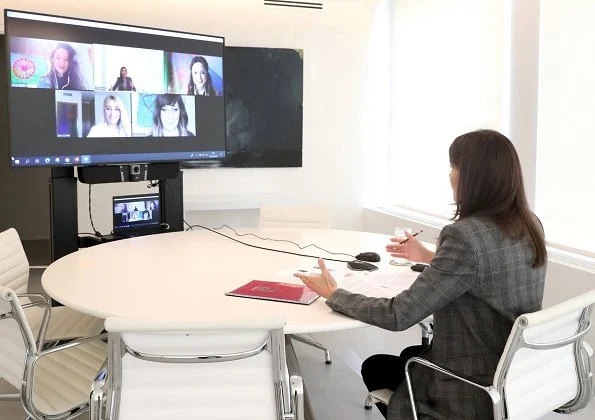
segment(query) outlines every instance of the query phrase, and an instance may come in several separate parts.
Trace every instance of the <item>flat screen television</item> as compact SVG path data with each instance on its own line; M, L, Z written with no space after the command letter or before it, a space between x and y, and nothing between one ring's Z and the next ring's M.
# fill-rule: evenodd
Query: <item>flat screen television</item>
M10 10L5 10L5 33L7 60L8 121L11 163L12 167L49 166L76 166L220 159L225 158L225 116L223 62L224 37L205 35Z

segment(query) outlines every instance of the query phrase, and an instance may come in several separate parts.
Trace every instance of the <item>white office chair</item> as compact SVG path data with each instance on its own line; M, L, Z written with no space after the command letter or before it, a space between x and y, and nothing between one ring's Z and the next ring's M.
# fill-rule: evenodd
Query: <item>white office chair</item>
M306 206L274 205L261 205L259 223L259 227L284 227L315 228L320 229L329 228L330 224L329 208L325 206ZM296 340L324 351L326 365L332 363L329 350L318 342L309 337L299 334L291 334L290 337Z
M410 366L415 363L420 364L485 391L492 399L494 420L526 420L537 419L552 411L570 415L585 408L592 398L595 387L595 380L593 376L593 349L584 341L584 337L591 327L591 314L595 300L595 289L549 308L519 316L515 322L501 357L491 385L477 384L470 379L462 377L422 358L412 358L406 364L406 377L414 418L417 419L414 394L411 386ZM375 402L388 403L393 392L385 389L372 392Z
M90 386L106 358L106 345L100 340L105 338L106 334L88 338L75 340L43 350L42 345L45 341L43 336L50 314L50 307L48 301L43 301L44 317L41 323L40 335L36 339L30 326L24 309L16 292L0 285L0 375L9 383L20 391L19 396L29 419L46 420L65 420L70 419L88 410Z
M32 303L26 309L28 321L33 331L38 332L43 321L44 310L38 307L34 302L39 300L36 295L27 295L27 289L30 269L28 260L17 232L13 227L0 233L0 285L14 290L19 294L23 303ZM51 316L47 329L44 333L45 338L48 342L91 336L98 334L103 330L103 320L98 318L83 314L66 307L51 307Z
M99 334L103 329L103 320L83 314L66 307L54 307L50 309L51 315L48 322L44 324L45 306L47 302L46 298L40 295L26 293L27 289L30 269L28 260L17 231L13 228L0 232L0 285L15 290L20 296L31 329L35 335L44 337L45 343L39 343L40 348L51 345L63 340L70 340L76 338L87 337ZM0 400L20 400L20 394L0 394Z
M254 420L303 419L303 387L300 374L293 359L287 365L283 329L286 321L282 318L262 319L213 324L192 321L177 323L160 320L151 322L109 317L104 325L108 333L109 353L107 369L102 370L93 385L91 396L91 420L169 419L237 419Z

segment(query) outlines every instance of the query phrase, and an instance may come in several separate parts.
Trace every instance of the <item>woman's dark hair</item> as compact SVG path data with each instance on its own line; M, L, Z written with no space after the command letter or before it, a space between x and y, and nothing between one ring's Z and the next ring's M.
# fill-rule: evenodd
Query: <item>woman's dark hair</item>
M53 58L58 49L63 49L67 52L69 56L67 73L69 78L68 87L71 89L84 89L76 56L76 52L70 44L62 42L59 42L50 54L50 70L48 73L52 85L56 84L56 78L57 76L53 64ZM54 86L54 88L59 88L59 86Z
M505 136L493 130L478 130L461 135L454 140L449 149L449 157L451 166L459 170L459 178L456 193L456 209L454 218L462 219L472 216L488 217L496 223L507 237L517 238L529 237L535 252L533 267L541 266L546 262L547 254L543 232L538 225L538 221L529 208L526 197L519 158L512 142Z
M117 83L122 83L124 80L122 76L122 71L123 69L127 69L126 66L122 66L120 69L119 76L117 78Z
M194 64L198 63L202 64L206 72L206 76L205 91L207 95L212 96L217 96L217 93L212 84L212 80L209 71L209 67L208 63L204 57L200 56L194 56L191 61L189 66L190 70L190 76L188 86L187 94L191 95L195 95L194 88L195 88L193 79L192 74L192 68Z
M180 114L178 124L179 136L187 136L188 134L187 126L188 122L188 115L183 101L181 95L175 94L163 94L157 96L154 109L153 116L154 125L153 130L153 136L158 137L163 136L163 125L161 119L161 111L164 106L178 106Z

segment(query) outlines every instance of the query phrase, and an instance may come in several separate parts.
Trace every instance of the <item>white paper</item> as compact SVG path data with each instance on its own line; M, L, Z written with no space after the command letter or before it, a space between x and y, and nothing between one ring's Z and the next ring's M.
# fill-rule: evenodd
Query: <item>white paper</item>
M418 273L398 272L390 270L382 271L368 272L348 275L337 281L338 286L350 292L364 295L372 297L384 297L391 298L396 296L403 291L408 289L417 277Z
M396 296L403 291L408 289L415 280L419 274L410 270L405 271L401 270L382 269L377 271L370 272L366 271L354 271L347 268L327 265L330 273L337 282L338 287L342 288L350 292L372 297L386 297L391 298ZM289 276L293 277L294 273L302 273L308 275L319 274L322 272L316 264L281 270L277 274L283 276Z

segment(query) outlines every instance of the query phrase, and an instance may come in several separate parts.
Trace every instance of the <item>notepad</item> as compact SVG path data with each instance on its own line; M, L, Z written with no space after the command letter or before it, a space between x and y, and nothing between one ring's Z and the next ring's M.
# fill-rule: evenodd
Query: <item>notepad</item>
M260 280L253 280L248 283L232 291L224 293L225 295L232 296L259 299L286 302L307 305L309 305L320 296L304 285Z

